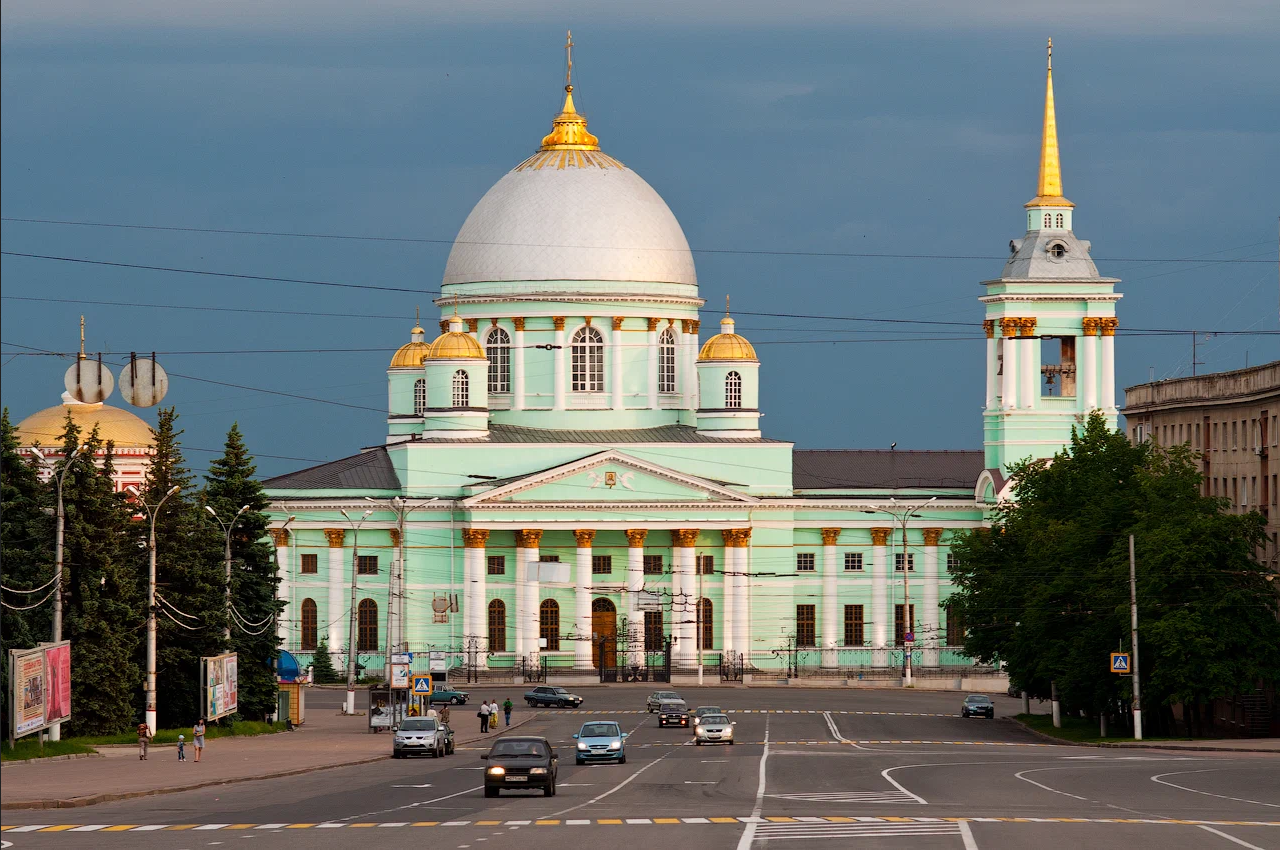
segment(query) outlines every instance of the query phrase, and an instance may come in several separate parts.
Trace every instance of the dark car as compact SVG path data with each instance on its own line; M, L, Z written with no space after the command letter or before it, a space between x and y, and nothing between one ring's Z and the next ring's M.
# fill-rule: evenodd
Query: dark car
M434 704L446 704L458 705L465 704L469 697L469 693L447 689L435 690L429 695L429 703Z
M524 694L524 699L530 707L547 706L553 706L561 708L577 708L583 703L583 697L568 692L565 688L550 686L539 686Z
M965 718L973 716L984 716L989 719L994 719L995 713L995 707L991 698L985 695L968 695L962 705L961 716Z
M659 716L659 727L670 726L688 727L690 722L687 704L682 700L663 700L660 705L657 712Z
M486 797L497 797L502 789L528 790L541 788L545 796L555 796L558 758L550 742L544 737L501 737L481 759L488 762L484 776L484 793Z

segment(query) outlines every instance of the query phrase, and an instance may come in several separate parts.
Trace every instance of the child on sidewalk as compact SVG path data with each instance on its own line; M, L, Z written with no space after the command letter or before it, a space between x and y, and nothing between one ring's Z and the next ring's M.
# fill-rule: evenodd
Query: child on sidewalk
M185 748L185 736L181 734L178 737L177 752L179 761L186 761Z

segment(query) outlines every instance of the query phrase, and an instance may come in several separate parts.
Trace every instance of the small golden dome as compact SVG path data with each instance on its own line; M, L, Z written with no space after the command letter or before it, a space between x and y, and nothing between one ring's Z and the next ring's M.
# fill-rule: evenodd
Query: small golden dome
M758 359L753 347L748 340L734 332L734 320L727 316L720 323L722 332L707 340L702 347L698 357L699 361L729 360L758 361Z
M392 358L390 364L390 368L420 368L423 359L430 350L430 344L425 342L425 330L418 323L411 331L411 341L400 347Z
M430 345L429 350L422 359L426 360L487 359L484 350L474 337L463 331L463 321L455 314L449 321L449 330L442 334Z
M87 438L95 425L99 426L99 434L104 443L110 441L120 448L148 448L153 445L154 435L149 425L142 419L126 410L103 404L84 404L73 402L48 408L28 416L17 425L16 434L20 447L29 447L37 443L43 447L58 447L65 429L66 415L70 413L73 421L81 430L81 440Z
M553 131L542 139L541 151L564 150L599 151L599 139L587 131L587 119L576 111L572 96L573 85L565 85L566 96L562 112L553 118Z

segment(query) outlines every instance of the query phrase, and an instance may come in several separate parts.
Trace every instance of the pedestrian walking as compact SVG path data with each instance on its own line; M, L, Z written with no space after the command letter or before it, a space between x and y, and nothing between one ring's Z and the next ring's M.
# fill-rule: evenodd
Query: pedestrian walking
M186 761L185 746L185 736L180 734L178 737L177 751L178 755L178 760L182 762Z
M437 711L434 707L429 707L425 716L432 719L438 719L439 715Z
M204 719L200 719L193 725L193 743L195 755L194 761L198 764L201 760L202 754L205 744L206 725Z
M144 722L138 724L137 729L139 752L139 760L147 760L148 752L148 746L152 736L149 726Z
M498 727L497 720L498 720L499 708L498 704L496 700L491 699L489 704L490 712L490 723L491 731L496 731Z
M450 717L450 710L448 704L442 706L439 712L438 717L439 722L448 725Z
M502 709L504 714L505 726L510 727L511 714L513 709L513 703L509 696L505 698L505 699L502 705Z
M488 731L490 716L490 709L488 703L482 700L477 716L480 718L480 733L487 733Z

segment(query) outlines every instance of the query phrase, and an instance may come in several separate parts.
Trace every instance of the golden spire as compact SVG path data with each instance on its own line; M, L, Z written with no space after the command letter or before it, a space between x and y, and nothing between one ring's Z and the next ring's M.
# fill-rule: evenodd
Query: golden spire
M1056 123L1052 73L1052 38L1047 42L1047 59L1046 88L1037 197L1026 203L1025 207L1046 206L1074 207L1074 205L1064 197L1062 191L1061 168Z
M415 324L410 334L425 334L425 330L421 327L420 316L420 308L416 304L415 309Z
M85 348L85 319L83 315L80 316L80 347L78 359L82 360L86 359Z
M573 87L571 80L573 67L572 52L573 43L570 30L567 35L565 47L567 60L565 91L566 95L562 112L553 119L553 131L542 139L541 151L559 150L599 151L598 138L588 132L586 118L577 112L574 106L572 95Z

